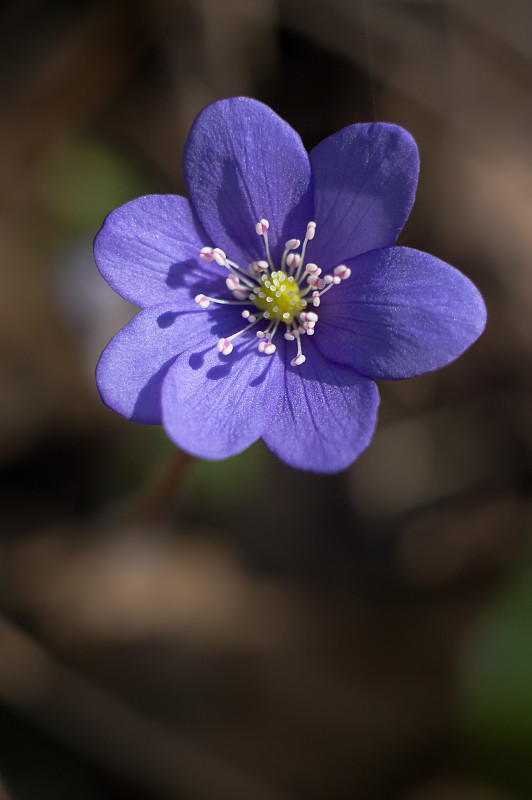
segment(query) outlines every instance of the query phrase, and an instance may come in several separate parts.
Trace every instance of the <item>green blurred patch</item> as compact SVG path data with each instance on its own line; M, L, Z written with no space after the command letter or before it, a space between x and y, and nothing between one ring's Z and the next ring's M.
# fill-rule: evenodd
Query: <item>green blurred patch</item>
M458 723L467 745L467 751L473 758L477 770L507 787L518 791L528 797L532 795L532 564L529 563L516 574L512 575L502 590L485 611L470 637L462 666L458 710Z
M260 476L267 471L268 452L263 444L259 441L240 454L223 461L206 461L198 459L193 465L187 479L186 489L188 504L201 506L205 511L205 503L209 513L234 509L235 503L240 505L252 503L261 486Z
M103 143L84 139L72 141L53 153L44 164L41 172L40 189L41 201L48 212L56 221L69 229L72 233L98 229L106 214L118 206L154 189L133 166Z

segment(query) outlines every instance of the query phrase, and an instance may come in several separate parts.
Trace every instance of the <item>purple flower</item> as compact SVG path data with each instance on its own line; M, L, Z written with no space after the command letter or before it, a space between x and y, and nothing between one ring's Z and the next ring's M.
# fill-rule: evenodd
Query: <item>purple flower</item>
M369 444L376 422L379 397L375 379L407 379L450 363L475 341L485 327L485 305L475 286L456 269L428 254L394 245L414 202L419 164L416 143L402 127L383 123L350 125L322 142L308 156L296 132L265 105L248 98L232 98L209 105L195 120L184 151L184 174L190 200L171 195L141 197L111 212L95 240L95 259L102 275L121 296L143 308L108 344L97 365L97 382L104 404L132 421L164 425L168 436L185 451L209 459L222 459L240 452L261 437L269 449L290 466L321 473L334 473L348 467Z

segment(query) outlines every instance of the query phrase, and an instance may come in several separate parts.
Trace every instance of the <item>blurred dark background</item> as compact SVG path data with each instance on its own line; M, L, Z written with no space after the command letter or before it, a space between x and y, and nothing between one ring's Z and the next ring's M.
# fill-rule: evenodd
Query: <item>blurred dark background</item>
M532 456L532 3L520 0L14 0L0 8L0 531L0 797L4 800L494 800L532 797L532 562L530 557ZM349 471L330 478L290 471L260 445L223 464L182 460L160 429L129 424L101 406L92 372L103 345L135 312L98 277L90 244L106 213L143 192L184 193L180 156L191 122L208 101L238 93L266 101L298 130L308 148L346 124L377 119L404 124L419 142L422 166L417 202L400 242L452 262L478 284L488 304L487 333L459 361L443 371L404 383L383 383L379 429L370 448Z

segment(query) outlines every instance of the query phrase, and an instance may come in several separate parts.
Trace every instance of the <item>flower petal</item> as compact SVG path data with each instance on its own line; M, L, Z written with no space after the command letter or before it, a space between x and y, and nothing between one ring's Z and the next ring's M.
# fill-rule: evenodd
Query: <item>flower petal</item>
M268 448L281 460L293 467L319 473L335 473L348 467L369 444L375 427L379 400L378 390L374 382L360 375L353 369L327 361L319 352L313 342L304 337L305 363L297 367L289 367L285 373L285 390L274 418L262 437Z
M201 309L191 300L189 305L182 304L178 307L165 305L154 306L139 313L110 341L100 357L96 370L96 380L103 402L114 411L133 421L148 424L161 424L161 392L162 382L169 368L178 354L200 342L207 340L211 343L220 335L219 328L225 330L234 326L237 315L233 309L216 309L215 314Z
M486 324L486 310L482 297L472 282L456 269L428 254L407 248L395 247L366 253L348 263L353 273L348 280L324 295L320 309L320 319L316 329L316 343L324 355L340 363L348 364L370 378L401 379L412 377L441 368L455 359L480 336Z
M222 356L214 346L192 348L178 358L170 369L164 381L162 394L163 424L167 433L178 446L191 454L208 459L222 459L241 452L259 438L274 413L282 385L283 364L281 359L283 347L272 356L258 354L256 337L243 336L242 341L229 356Z
M169 195L151 195L136 199L116 209L108 215L94 242L94 254L98 268L105 279L122 297L142 307L173 301L173 290L182 283L183 270L197 274L221 274L221 269L215 264L205 264L199 260L199 251L211 242L194 217L188 202L184 197Z
M385 123L352 125L327 138L311 151L310 158L315 185L315 208L316 234L308 255L323 268L333 267L346 260L368 251L393 245L409 216L415 197L419 164L417 147L411 135L401 127Z
M215 244L226 252L228 257L244 267L251 260L265 258L263 243L255 231L256 223L263 217L270 222L268 233L274 263L279 263L285 241L292 237L304 237L307 223L313 216L310 167L307 154L298 134L268 107L250 98L238 97L213 103L200 113L193 125L185 147L183 165L186 185L191 203L198 217Z

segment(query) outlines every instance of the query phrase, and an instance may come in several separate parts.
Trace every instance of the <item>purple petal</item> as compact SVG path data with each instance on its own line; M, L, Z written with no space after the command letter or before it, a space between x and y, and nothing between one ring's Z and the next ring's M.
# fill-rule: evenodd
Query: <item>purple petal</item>
M340 363L348 364L370 378L399 379L409 378L443 367L455 359L477 339L485 327L486 311L482 297L474 285L462 273L431 255L407 248L396 247L368 253L348 262L352 270L351 277L325 294L322 301L315 339L322 353Z
M293 467L319 473L335 473L348 467L369 444L375 427L379 400L378 390L374 382L360 375L351 368L329 362L319 352L312 341L304 336L303 347L307 361L299 367L290 367L286 370L284 392L277 413L262 437L268 448L281 460Z
M191 301L187 308L184 303L179 307L165 305L155 306L140 312L110 341L100 357L96 370L96 380L103 402L114 411L133 421L148 424L161 424L161 392L162 382L175 357L188 348L206 340L211 343L221 335L218 331L233 328L238 314L232 309L218 309L213 313L200 309Z
M198 259L201 248L210 244L207 235L195 219L187 200L183 197L170 195L152 195L139 198L120 207L108 215L94 242L94 254L97 265L104 278L122 297L142 307L166 302L173 303L174 290L183 283L185 275L219 275L223 271L215 264L205 264Z
M258 354L256 337L246 336L229 356L222 356L216 348L200 347L190 349L176 360L164 380L162 396L163 424L168 434L179 447L194 455L209 459L222 459L241 452L259 438L275 412L282 383L283 364L281 359L283 347L272 356Z
M213 103L200 113L191 130L184 152L183 168L190 201L198 217L216 245L224 250L229 258L243 266L252 260L266 258L262 240L256 233L255 225L263 217L271 223L268 233L274 262L279 263L285 241L291 238L303 238L308 220L313 219L312 193L309 185L311 178L308 156L297 133L268 107L252 99L238 97Z
M419 158L415 142L409 133L401 127L385 123L352 125L327 138L311 151L310 158L315 184L315 220L317 224L316 235L309 251L309 257L323 268L329 268L367 251L390 246L394 244L410 213L415 197L419 167Z

